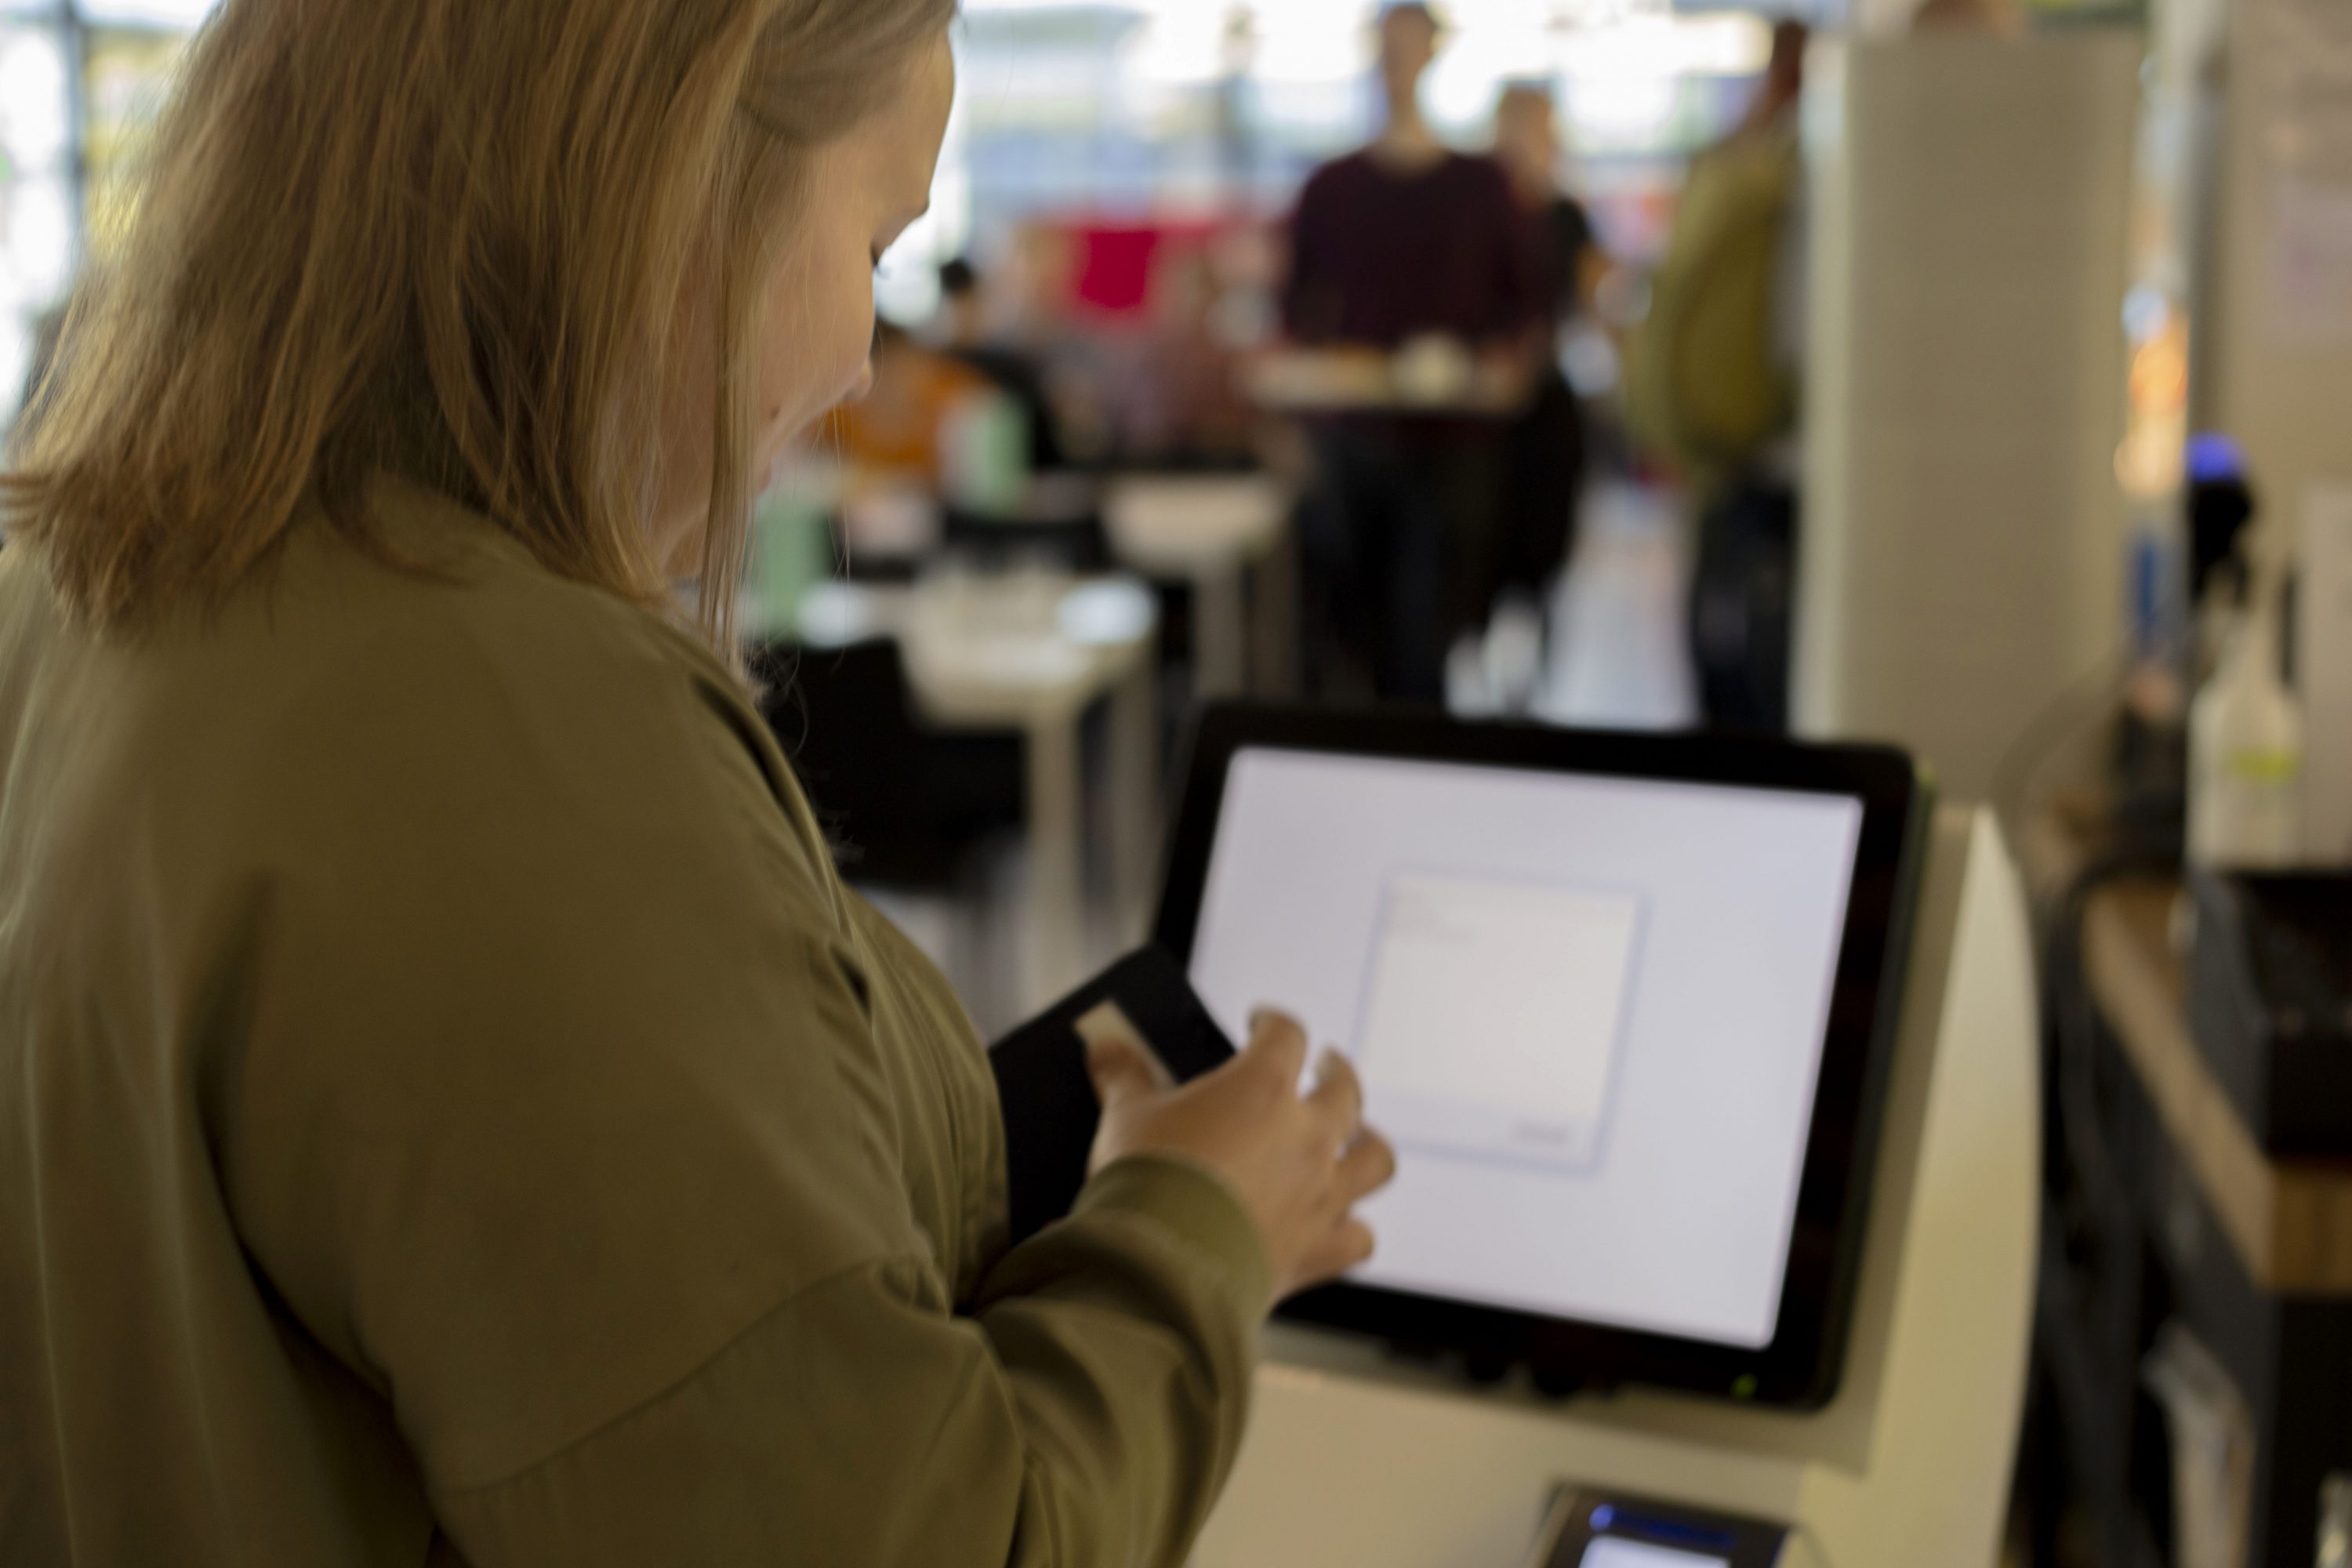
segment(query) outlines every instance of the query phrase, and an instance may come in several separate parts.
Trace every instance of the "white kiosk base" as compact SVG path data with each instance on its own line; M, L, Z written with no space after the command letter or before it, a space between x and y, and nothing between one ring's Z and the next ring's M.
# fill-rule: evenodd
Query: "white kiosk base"
M1821 1414L1796 1417L1643 1392L1555 1405L1524 1389L1475 1390L1435 1372L1400 1365L1361 1342L1286 1327L1270 1331L1249 1436L1227 1494L1194 1554L1198 1568L1522 1568L1556 1483L1567 1480L1790 1522L1802 1532L1788 1561L1850 1568L1987 1568L1996 1561L2024 1394L2035 1270L2042 1127L2036 994L2025 902L2012 860L1988 815L1948 808L1938 818L1928 859L1845 1375L1839 1399Z

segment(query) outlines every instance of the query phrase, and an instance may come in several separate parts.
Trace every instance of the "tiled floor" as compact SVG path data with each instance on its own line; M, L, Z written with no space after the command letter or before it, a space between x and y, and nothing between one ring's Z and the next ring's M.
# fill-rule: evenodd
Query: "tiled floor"
M1593 493L1587 502L1581 543L1552 605L1552 657L1535 708L1538 716L1554 722L1591 727L1662 729L1685 727L1696 716L1695 687L1683 629L1687 566L1681 523L1672 501L1654 492L1616 487Z

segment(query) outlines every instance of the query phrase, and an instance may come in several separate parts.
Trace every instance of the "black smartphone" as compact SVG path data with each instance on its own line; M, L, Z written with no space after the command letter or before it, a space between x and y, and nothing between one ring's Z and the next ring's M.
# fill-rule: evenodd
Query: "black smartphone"
M1154 945L1136 952L992 1047L990 1053L1006 1134L1012 1241L1015 1245L1069 1214L1084 1186L1100 1110L1089 1075L1079 1022L1107 1005L1117 1005L1180 1084L1202 1076L1234 1058L1235 1047L1195 993L1181 963L1164 949Z

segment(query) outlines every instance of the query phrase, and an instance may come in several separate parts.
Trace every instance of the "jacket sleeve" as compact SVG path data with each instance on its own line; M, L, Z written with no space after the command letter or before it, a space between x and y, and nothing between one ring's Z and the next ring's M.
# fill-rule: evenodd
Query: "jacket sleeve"
M1244 1302L1261 1289L1230 1198L1201 1174L1175 1163L1139 1160L1103 1173L1072 1219L1007 1258L974 1321L949 1317L933 1271L919 1258L877 1260L798 1292L682 1381L527 1471L488 1484L437 1489L436 1512L476 1568L529 1564L772 1563L979 1565L1181 1564L1223 1483L1238 1442L1250 1352Z
M232 1016L245 1043L224 1156L235 1220L258 1270L295 1320L392 1410L443 1532L474 1568L562 1564L1096 1565L1180 1563L1214 1499L1236 1447L1268 1272L1245 1213L1221 1183L1181 1163L1139 1159L1104 1171L1071 1218L1003 1258L965 1316L956 1316L933 1241L913 1219L900 1154L910 1130L821 878L721 702L633 690L630 669L565 668L552 678L592 700L552 710L510 677L485 684L427 648L393 679L339 689L302 764L318 786L289 805L260 978Z

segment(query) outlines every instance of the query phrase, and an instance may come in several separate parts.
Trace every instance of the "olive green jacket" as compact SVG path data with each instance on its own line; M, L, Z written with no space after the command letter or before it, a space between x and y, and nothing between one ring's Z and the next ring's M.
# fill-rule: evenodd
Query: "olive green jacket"
M1245 1212L1213 1177L1171 1161L1126 1161L1097 1176L1073 1219L1006 1253L1001 1121L981 1047L937 973L842 885L787 764L722 665L657 617L545 573L506 536L442 501L386 480L374 503L394 543L433 573L388 569L311 521L226 606L121 640L70 622L27 551L0 552L0 1563L16 1568L738 1565L1141 1564L1180 1562L1231 1464L1268 1276Z

